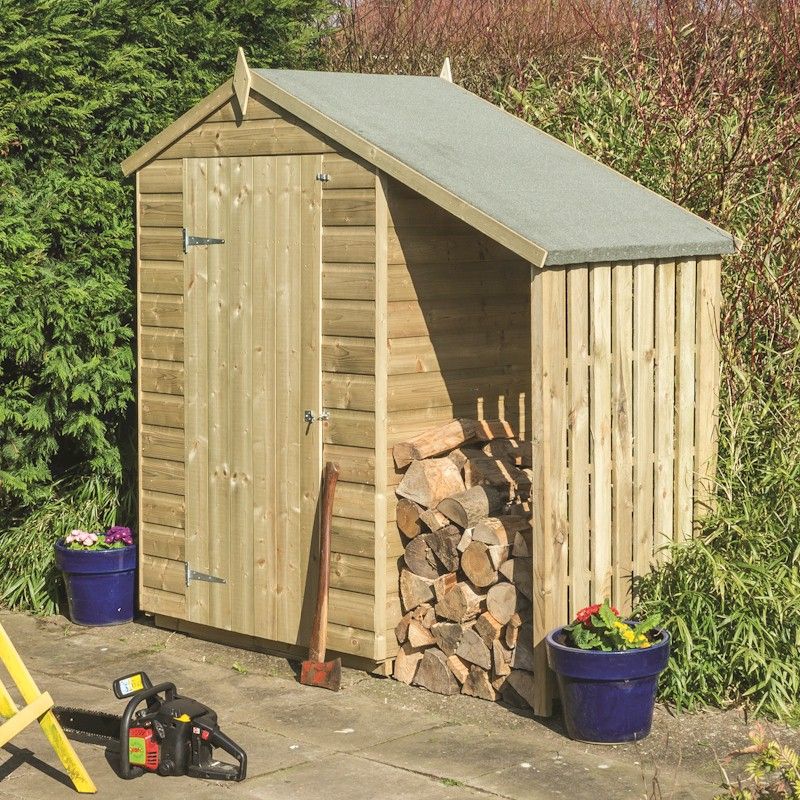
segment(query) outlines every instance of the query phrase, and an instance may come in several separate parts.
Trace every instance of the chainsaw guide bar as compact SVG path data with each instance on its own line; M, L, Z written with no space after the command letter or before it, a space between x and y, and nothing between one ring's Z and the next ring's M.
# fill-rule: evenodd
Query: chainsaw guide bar
M121 716L109 713L73 708L55 706L53 710L56 717L69 738L77 739L87 743L119 748L120 740L120 734Z

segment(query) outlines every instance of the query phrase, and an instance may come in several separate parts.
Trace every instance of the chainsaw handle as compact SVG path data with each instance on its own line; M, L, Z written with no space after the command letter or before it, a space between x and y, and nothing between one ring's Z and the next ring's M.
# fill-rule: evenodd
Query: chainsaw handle
M137 708L142 702L163 692L167 701L174 700L177 694L176 685L171 682L165 682L141 690L131 697L122 715L120 725L120 776L124 779L129 779L141 773L141 769L132 767L129 762L129 730L133 715Z
M238 763L238 770L234 778L227 778L237 781L242 781L246 778L247 764L247 757L244 750L220 730L211 730L208 740L208 743L214 748L218 748L224 751L234 758ZM221 774L215 777L223 777ZM207 777L214 777L212 774Z

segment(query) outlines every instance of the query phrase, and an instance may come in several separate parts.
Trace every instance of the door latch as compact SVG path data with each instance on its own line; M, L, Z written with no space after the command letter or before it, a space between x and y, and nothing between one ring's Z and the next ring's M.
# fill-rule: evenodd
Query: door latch
M329 411L322 411L319 415L315 415L315 413L311 410L304 410L304 420L308 425L316 421L325 421L329 420L330 416Z

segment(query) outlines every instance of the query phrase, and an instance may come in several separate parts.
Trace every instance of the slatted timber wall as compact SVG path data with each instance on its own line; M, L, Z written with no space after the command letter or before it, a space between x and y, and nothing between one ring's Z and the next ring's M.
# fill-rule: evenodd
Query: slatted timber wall
M528 401L531 386L529 265L519 257L397 181L389 180L386 188L388 225L387 242L387 447L455 417L506 418L523 437L528 435L530 420ZM392 626L400 619L398 597L399 553L392 553L387 581L387 620ZM389 496L403 475L394 469L389 449L387 471ZM390 529L396 532L392 507ZM389 638L396 653L396 639Z
M719 376L720 259L707 258L595 264L532 270L532 373L542 379L532 398L535 484L534 501L534 637L538 645L549 630L568 621L578 609L609 597L622 611L630 610L637 580L666 555L665 545L692 537L693 520L709 500L716 459L716 416ZM537 647L537 668L546 674L544 646ZM547 713L547 687L541 686L539 713Z

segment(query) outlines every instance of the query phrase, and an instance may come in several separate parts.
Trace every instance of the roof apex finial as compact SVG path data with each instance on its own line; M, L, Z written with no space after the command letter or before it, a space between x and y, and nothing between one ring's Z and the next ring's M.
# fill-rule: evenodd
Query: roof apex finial
M440 73L439 77L450 82L453 82L450 61L449 57L445 57Z
M252 81L252 77L248 66L243 47L238 48L235 70L233 78L233 89L237 99L243 119L246 115L247 108Z

